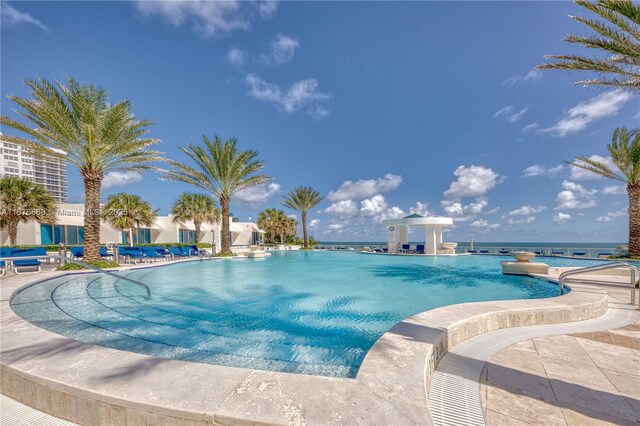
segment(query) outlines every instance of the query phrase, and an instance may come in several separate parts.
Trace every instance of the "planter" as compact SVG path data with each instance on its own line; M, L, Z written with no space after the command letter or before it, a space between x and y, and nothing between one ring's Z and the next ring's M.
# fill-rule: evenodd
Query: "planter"
M535 253L526 251L515 251L510 254L519 262L528 262L536 256Z
M458 243L452 242L442 242L441 245L442 249L449 250L453 250L457 247Z

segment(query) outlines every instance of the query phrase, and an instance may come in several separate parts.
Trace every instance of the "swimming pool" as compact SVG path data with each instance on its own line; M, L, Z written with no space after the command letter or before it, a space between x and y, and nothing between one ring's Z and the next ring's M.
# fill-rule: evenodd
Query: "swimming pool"
M552 297L557 294L557 286L542 280L525 277L502 275L500 266L501 257L486 256L430 257L367 255L356 253L300 252L277 252L265 259L184 262L161 267L129 271L122 274L150 285L151 297L147 300L140 288L129 282L98 274L68 275L36 284L16 293L11 302L12 309L24 319L47 330L84 342L159 357L248 368L330 376L354 377L367 352L380 336L398 322L414 314L445 305L477 301ZM554 267L558 262L548 259Z

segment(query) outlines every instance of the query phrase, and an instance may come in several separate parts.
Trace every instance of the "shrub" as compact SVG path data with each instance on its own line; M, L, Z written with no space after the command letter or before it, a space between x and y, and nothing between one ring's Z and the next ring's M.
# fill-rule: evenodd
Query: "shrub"
M114 268L119 267L118 263L100 260L96 260L98 261L86 262L86 263L92 266L103 269L110 268ZM64 265L58 266L55 270L62 271L68 271L86 269L86 268L76 263L68 262Z

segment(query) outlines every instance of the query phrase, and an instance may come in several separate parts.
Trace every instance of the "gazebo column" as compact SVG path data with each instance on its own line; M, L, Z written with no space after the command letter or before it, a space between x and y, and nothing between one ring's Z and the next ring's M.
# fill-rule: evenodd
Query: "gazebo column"
M436 229L434 225L425 225L425 255L433 255L437 254L436 247Z
M410 228L406 225L401 225L399 226L398 227L399 234L398 243L398 247L402 247L403 244L408 244L408 228Z
M435 225L435 243L436 253L438 249L441 249L442 239L442 225Z
M388 229L388 252L391 253L396 253L398 248L397 243L397 226L389 226Z

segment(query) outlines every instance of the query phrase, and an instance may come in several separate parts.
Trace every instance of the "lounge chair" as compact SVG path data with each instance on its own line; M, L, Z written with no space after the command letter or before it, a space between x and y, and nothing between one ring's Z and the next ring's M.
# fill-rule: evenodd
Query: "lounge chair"
M189 254L182 251L180 247L175 246L171 246L167 249L175 260L176 257L180 258L183 257L189 257Z
M166 258L162 255L158 254L155 248L156 247L140 247L141 252L144 257L150 260L164 259Z
M208 253L204 250L199 249L196 245L192 245L188 246L185 246L185 247L190 249L189 253L191 254L189 255L207 255Z
M543 255L544 253L544 252L540 250L536 250L535 249L534 254L539 255Z
M583 251L574 251L572 254L572 256L586 256L587 253Z
M418 254L425 254L425 245L423 244L419 244L415 246L417 247L416 248L415 253Z
M7 271L6 265L6 261L0 261L0 276L2 276L6 274L6 269Z
M475 250L467 250L467 252L473 254L477 253L477 251Z
M415 252L410 249L410 244L403 244L401 248L401 249L398 250L398 253L413 253Z
M489 252L489 250L480 250L479 253L484 254L488 254Z
M597 258L608 258L614 254L611 252L599 252Z
M158 254L166 258L172 258L173 256L167 249L161 246L154 246L153 248L155 249Z
M552 255L563 255L565 254L564 251L558 250L552 250Z
M41 264L40 260L36 259L26 259L24 260L13 260L13 269L15 274L20 274L19 269L24 268L31 268L35 267L37 269L33 272L41 272ZM22 250L12 253L12 257L21 256L46 256L46 248L34 248L32 249Z
M84 257L84 247L70 247L69 249L71 253L73 259L78 259L78 260Z
M124 255L128 258L129 262L137 263L137 259L138 260L144 261L146 258L139 247L121 247L118 249L123 249ZM122 250L118 253L122 254Z
M113 255L108 253L106 247L102 246L100 246L99 249L99 254L102 259L113 259Z
M497 253L501 254L506 255L510 253L510 251L505 249L502 249Z

